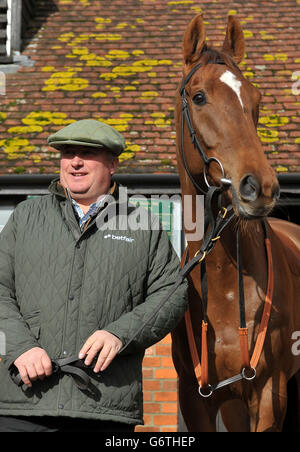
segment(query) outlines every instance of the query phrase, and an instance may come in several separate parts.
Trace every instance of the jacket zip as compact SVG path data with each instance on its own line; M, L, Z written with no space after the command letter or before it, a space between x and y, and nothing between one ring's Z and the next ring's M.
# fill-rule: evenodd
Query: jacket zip
M77 241L74 247L74 248L71 266L71 269L69 277L67 292L67 298L65 307L64 312L64 317L63 334L62 341L61 356L63 356L63 352L65 347L65 336L67 319L67 315L69 304L70 289L73 275L74 265L76 251L77 245Z
M65 346L65 336L66 330L67 316L69 304L69 296L72 279L74 266L75 257L76 249L77 242L76 242L73 253L71 268L67 289L67 298L65 307L64 312L64 321L63 328L62 343L60 357L63 357L63 354ZM62 385L62 378L59 382L58 396L57 399L57 410L60 410L59 406L60 406L61 395Z

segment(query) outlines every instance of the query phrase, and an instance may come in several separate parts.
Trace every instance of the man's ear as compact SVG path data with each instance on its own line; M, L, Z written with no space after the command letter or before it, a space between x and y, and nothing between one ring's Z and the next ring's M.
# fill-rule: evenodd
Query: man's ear
M118 157L114 157L111 162L111 171L110 169L111 176L113 176L117 170L119 163L119 159Z
M226 53L230 55L233 60L238 64L243 60L245 53L245 41L243 31L240 23L238 19L234 16L228 16L228 21L226 35L222 50Z
M206 32L202 14L195 17L189 24L187 28L184 36L183 47L183 51L184 61L187 66L198 61L204 48L205 44L206 36Z

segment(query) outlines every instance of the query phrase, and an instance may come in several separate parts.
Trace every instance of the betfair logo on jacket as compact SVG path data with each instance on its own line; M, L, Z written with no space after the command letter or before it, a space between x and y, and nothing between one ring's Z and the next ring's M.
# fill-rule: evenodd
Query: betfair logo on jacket
M112 234L108 234L104 236L104 239L109 239L114 240L125 241L129 243L131 243L135 241L135 239L129 237L123 236L119 236Z

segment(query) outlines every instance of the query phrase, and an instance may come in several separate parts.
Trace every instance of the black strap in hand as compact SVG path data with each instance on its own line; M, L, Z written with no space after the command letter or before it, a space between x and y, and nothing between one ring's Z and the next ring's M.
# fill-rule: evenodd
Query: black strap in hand
M72 376L75 382L79 389L83 390L87 390L89 386L90 382L90 378L87 373L87 369L93 366L93 364L90 366L86 366L84 363L84 359L79 359L77 355L74 355L70 357L62 358L51 360L52 364L52 374L67 374ZM20 387L23 385L23 381L18 370L16 366L13 365L10 370L10 375L13 381L16 385Z

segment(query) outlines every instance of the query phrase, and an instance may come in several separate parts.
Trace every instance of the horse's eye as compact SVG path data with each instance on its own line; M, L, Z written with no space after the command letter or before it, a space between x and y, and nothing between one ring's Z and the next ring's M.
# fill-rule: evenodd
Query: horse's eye
M207 103L207 99L205 93L202 91L198 93L193 97L193 102L197 105L205 105Z

